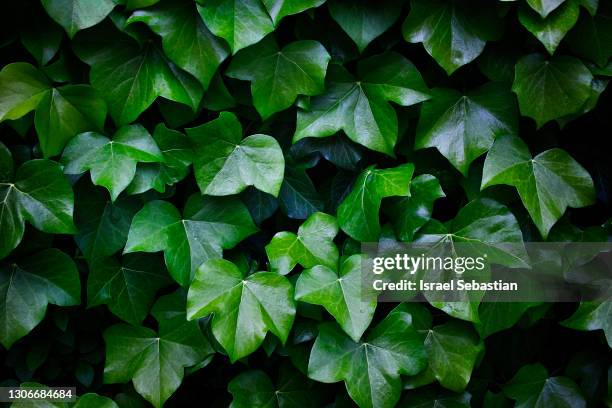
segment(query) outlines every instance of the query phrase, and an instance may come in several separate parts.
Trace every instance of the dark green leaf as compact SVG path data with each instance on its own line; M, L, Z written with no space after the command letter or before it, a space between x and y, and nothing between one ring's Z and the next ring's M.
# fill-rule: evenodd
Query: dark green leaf
M545 18L543 18L538 14L526 6L519 7L519 20L523 26L535 36L546 48L548 52L552 55L564 37L577 22L580 12L578 3L573 0L569 0L556 9Z
M101 21L112 11L116 4L113 0L97 0L92 2L91 0L40 0L50 16L65 29L69 37L73 37L77 31L93 26Z

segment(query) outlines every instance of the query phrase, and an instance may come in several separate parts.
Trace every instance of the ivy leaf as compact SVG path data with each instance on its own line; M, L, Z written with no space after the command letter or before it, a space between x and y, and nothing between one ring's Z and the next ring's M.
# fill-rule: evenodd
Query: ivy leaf
M539 13L542 18L546 18L549 14L566 1L567 0L526 0L530 7L534 10Z
M195 270L207 259L221 258L223 249L228 249L233 247L245 238L257 231L246 208L237 198L231 197L226 198L204 197L193 195L187 201L182 216L172 204L164 201L150 201L133 218L124 252L153 252L164 251L165 262L171 275L180 285L187 286L191 281Z
M301 12L308 9L322 4L325 0L211 0L197 0L200 5L198 9L202 18L212 33L226 40L234 54L241 49L258 42L274 30L283 17Z
M228 55L227 47L209 31L202 21L195 4L190 1L179 1L177 2L164 2L151 8L135 11L126 22L129 24L135 22L141 22L148 25L155 33L161 36L164 52L175 64L198 79L205 90L209 84L218 67Z
M563 214L567 207L581 207L589 205L595 202L595 191L592 179L588 172L566 152L557 148L551 149L532 157L527 146L521 139L514 137L504 137L497 140L488 154L484 165L481 189L494 185L504 184L516 187L523 203L542 236L546 238L551 228Z
M154 308L153 314L159 324L159 334L148 328L123 324L118 324L110 327L104 333L106 348L106 359L104 371L104 383L111 384L132 381L137 392L157 408L161 407L180 385L186 368L197 365L209 357L214 352L200 330L198 323L186 321L184 313L184 302L175 294L160 298ZM168 319L168 314L175 317Z
M603 330L609 346L612 349L612 302L608 301L601 302L582 302L574 314L561 323L565 326L577 330L593 331L594 330Z
M298 114L296 131L293 138L294 143L306 137L325 137L334 135L342 129L350 139L370 149L393 156L393 150L398 138L397 115L388 101L404 106L409 106L429 99L429 92L419 72L412 63L397 53L387 53L360 61L358 65L359 80L355 79L338 66L330 66L327 78L327 90L323 95L312 97L309 110L299 109Z
M90 268L87 286L88 308L103 304L107 304L112 313L129 323L136 325L140 324L148 314L155 299L156 291L171 283L166 269L160 263L160 259L154 256L141 254L127 254L120 262L113 258L104 258L93 262Z
M481 54L487 41L497 40L501 33L500 29L503 25L497 16L495 5L487 1L481 1L471 4L456 0L411 0L410 13L403 24L402 30L405 40L412 43L422 43L426 50L449 75L462 66L468 64Z
M342 202L337 209L338 222L343 231L356 240L364 242L374 242L378 240L381 231L379 221L379 209L383 198L393 196L410 196L410 184L414 170L414 165L409 163L388 169L376 169L372 166L361 173L355 182L351 191Z
M18 119L35 109L51 87L51 85L45 75L30 64L26 63L14 63L4 66L0 73L0 121Z
M74 238L79 248L89 263L100 258L109 257L122 249L126 242L132 218L139 208L138 202L132 199L119 199L113 202L103 190L92 186L89 182L79 182L75 188L75 218L79 233Z
M565 56L558 56L547 60L540 54L530 54L520 59L517 63L515 69L515 76L512 89L517 95L521 114L535 119L538 128L552 120L578 112L591 95L591 83L594 77L585 65L579 60L573 57Z
M198 0L201 5L198 9L201 16L209 30L217 36L225 39L234 53L241 49L258 42L259 41L274 30L274 24L263 3L259 0L214 0L210 1Z
M59 50L63 36L62 28L46 17L44 13L38 13L30 16L29 20L20 31L20 38L23 45L36 60L40 67L48 64L52 60Z
M540 15L523 5L519 9L519 20L524 27L529 31L544 45L548 52L552 55L564 37L577 22L580 12L578 1L571 0L566 2L549 14L546 18L542 18Z
M391 204L383 211L389 215L394 227L396 235L400 241L411 242L416 232L431 219L434 203L438 198L446 197L437 178L428 174L424 174L416 177L411 181L410 190L410 195L406 197L396 198L390 198Z
M99 23L112 11L116 4L113 0L97 0L93 2L90 0L41 0L42 3L48 14L65 29L71 39L79 30L91 27Z
M228 385L228 391L234 396L230 407L237 408L269 408L273 407L284 408L316 407L318 400L316 390L312 389L312 383L300 373L286 365L281 365L278 383L274 385L271 380L262 370L250 370L242 373L230 381Z
M315 212L324 210L324 203L323 199L316 190L309 176L303 168L296 166L286 166L284 177L279 197L282 210L288 217L296 219L306 219Z
M154 102L158 96L186 105L194 111L198 108L204 92L199 82L191 75L182 71L171 62L167 58L155 44L148 42L141 48L131 38L102 29L81 37L74 45L75 51L79 57L91 67L89 76L91 84L106 101L113 119L118 126L124 125L133 121Z
M0 122L9 119L18 119L35 109L35 125L42 152L45 157L54 156L60 154L66 143L77 134L89 130L98 130L103 128L106 117L106 104L95 92L91 87L84 85L68 85L54 89L45 75L31 65L23 62L6 65L0 73Z
M512 327L518 322L527 310L540 304L536 302L515 302L517 303L495 301L481 303L478 310L479 322L475 322L475 328L483 339L495 333Z
M103 130L107 110L106 103L99 97L92 87L84 85L68 85L48 91L37 106L35 118L35 125L41 148L45 157L55 156L61 153L66 143L79 133L91 130Z
M415 329L414 315L406 305L402 304L389 313L386 318L371 331L364 342L354 342L334 323L325 323L319 326L319 334L312 348L308 368L308 376L314 380L326 383L332 383L344 380L348 392L351 398L362 408L395 406L400 397L402 388L400 375L415 375L427 366L427 358L423 344L424 336Z
M80 304L80 280L76 266L70 257L57 249L46 249L27 258L20 262L2 266L0 270L0 342L5 348L9 349L13 343L27 334L42 321L46 313L48 303L60 306L71 306Z
M0 182L0 244L0 259L8 255L22 240L25 228L25 220L38 229L46 233L68 234L76 233L76 228L73 223L74 198L72 189L57 163L47 160L31 160L22 165L17 171L13 182Z
M445 226L433 219L419 231L414 240L415 242L432 244L439 243L453 244L458 243L469 243L472 250L487 254L489 262L516 268L529 268L528 256L524 246L522 233L517 220L507 207L491 199L484 198L473 200L462 208L454 219ZM442 310L453 317L473 322L479 322L478 307L482 295L476 292L466 295L465 301L446 302L442 301L429 301L433 306Z
M435 327L429 331L425 340L425 346L429 359L429 366L442 386L456 392L461 392L467 385L471 377L471 373L480 354L484 352L484 344L468 324L457 321L452 321Z
M214 336L227 352L232 363L254 352L262 343L269 330L285 344L295 316L295 302L293 298L293 287L286 277L270 272L257 272L248 276L231 262L223 259L206 261L198 270L188 293L187 314L189 319L196 319L213 313L211 325Z
M368 327L373 318L377 302L375 293L363 293L361 265L362 260L360 255L352 255L343 261L338 273L334 272L335 266L331 268L325 265L317 265L301 273L296 283L295 296L296 300L322 306L329 312L344 331L353 341L358 342L362 335Z
M292 155L297 158L301 158L315 154L319 154L326 160L343 169L354 170L358 170L358 164L363 156L363 147L352 142L348 138L339 136L319 139L315 138L305 138L292 145L290 151Z
M119 195L130 183L135 175L137 162L160 162L165 159L155 142L144 127L140 125L131 125L120 128L114 135L112 140L103 135L91 132L81 133L70 141L64 150L61 160L66 174L80 174L90 170L92 182L96 185L103 186L109 191L112 201L116 200Z
M525 365L519 370L509 383L503 386L503 393L517 402L517 406L531 406L536 407L547 406L581 408L586 407L586 402L579 387L570 379L566 377L549 377L548 373L545 367L540 364Z
M156 126L153 135L153 139L163 155L164 160L160 163L140 163L137 168L134 178L126 190L128 194L139 194L153 188L160 192L164 192L167 185L173 185L186 177L189 172L189 166L193 160L193 147L190 139L180 132L175 130L169 129L162 123Z
M404 408L470 408L471 395L467 392L461 394L449 393L437 393L434 389L428 387L420 388L408 392L397 407ZM483 406L487 406L485 401Z
M400 15L402 3L392 0L386 0L379 2L375 5L366 1L338 0L333 0L328 3L329 10L332 17L357 45L362 53L369 43L386 31L393 25Z
M252 135L242 140L242 127L234 114L227 112L222 112L217 119L197 127L187 129L187 134L191 139L195 147L194 158L194 171L198 185L203 194L223 196L240 193L248 186L253 186L258 189L277 197L282 183L285 163L281 148L273 137L261 134Z
M299 41L288 44L280 50L272 35L257 44L243 50L236 54L225 74L230 77L251 82L251 91L254 105L264 121L273 114L291 106L299 95L315 95L324 92L324 80L330 56L322 45L315 41Z
M583 13L574 28L567 36L567 43L574 54L582 58L588 59L603 67L612 57L612 7L605 3L601 3L599 7L597 14L593 16Z
M272 270L282 275L288 274L298 263L305 268L310 268L316 265L324 265L334 270L337 268L339 256L338 250L333 241L338 232L338 225L334 217L324 213L316 212L309 217L299 228L297 234L285 231L276 233L265 249L271 265Z
M86 408L94 406L98 408L120 408L112 399L93 393L87 393L82 395L78 398L77 402L74 406L74 408Z
M513 96L503 83L488 83L465 95L451 89L438 89L433 91L433 99L424 103L419 120L415 144L415 149L430 147L435 147L465 176L467 176L470 163L488 150L497 136L508 134L513 135L518 135L518 110Z

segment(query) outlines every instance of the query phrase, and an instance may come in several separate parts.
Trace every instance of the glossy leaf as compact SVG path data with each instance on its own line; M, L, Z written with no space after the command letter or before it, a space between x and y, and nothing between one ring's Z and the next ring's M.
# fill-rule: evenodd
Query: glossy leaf
M153 139L142 125L131 125L119 129L113 136L112 140L100 134L91 132L82 133L70 141L66 147L61 159L66 174L81 174L90 170L91 180L96 185L103 186L109 191L112 201L116 200L120 193L130 184L136 172L136 166L138 162L150 163L163 161L164 157Z
M576 1L571 0L566 2L552 12L544 19L537 13L525 6L519 8L519 19L522 25L534 35L546 48L548 52L552 55L564 37L576 23L580 14L579 5Z
M552 120L578 112L590 96L593 77L590 72L581 61L573 57L565 56L560 56L547 60L541 54L530 54L520 59L516 64L514 81L512 89L517 95L521 114L533 118L536 122L538 128Z
M27 334L42 321L45 316L48 304L54 304L60 306L71 306L80 304L80 280L76 266L70 257L57 249L46 249L23 261L0 267L0 343L8 349L15 342Z
M283 177L284 167L284 158L278 142L271 136L261 134L251 135L242 140L242 127L235 115L224 111L219 118L198 127L187 129L187 133L195 146L194 171L198 185L203 194L220 196L236 194L244 190L248 186L253 186L258 189L274 196L278 196Z
M372 293L363 293L361 264L362 260L360 255L352 255L341 263L338 274L333 269L325 265L318 265L304 271L300 275L296 283L295 296L297 300L312 304L321 305L331 314L346 334L350 336L353 341L358 342L372 320L376 306L376 296Z
M139 22L146 24L157 34L161 36L164 52L175 64L198 79L204 89L206 89L219 65L224 61L228 54L225 45L208 30L202 20L194 3L190 1L179 1L173 2L164 2L151 8L135 11L127 21L128 23Z
M612 348L612 302L608 301L601 302L582 302L574 314L564 321L563 320L563 325L572 329L589 331L596 330L603 330L604 333L607 340L608 346Z
M229 249L257 230L245 206L237 198L200 197L194 194L187 202L182 216L173 205L165 201L150 201L133 218L124 252L153 252L164 251L165 262L171 275L179 284L186 286L190 283L197 268L207 260L221 257L223 249Z
M57 163L47 160L30 160L17 169L14 180L0 183L0 238L0 258L3 258L19 244L23 238L26 221L39 230L50 233L65 234L77 233L73 221L74 198L72 189Z
M484 349L484 344L466 323L454 321L438 326L428 332L425 342L425 346L429 359L429 366L442 386L456 392L462 391L469 382L471 374L479 355Z
M342 230L356 240L373 242L378 240L381 231L379 221L379 211L382 199L386 197L397 196L410 196L410 184L414 169L413 164L405 164L394 168L386 169L376 169L371 167L362 172L355 182L351 191L342 202L338 208L337 213L338 222Z
M424 336L415 329L414 316L405 305L400 305L370 332L365 341L357 343L352 340L333 323L325 323L319 327L319 334L312 349L308 366L308 376L314 380L329 383L343 381L351 398L361 407L381 407L394 406L400 398L401 384L400 375L414 375L426 367L427 358L423 344Z
M550 13L562 4L568 0L526 0L527 4L534 10L540 14L543 18L547 17L549 13Z
M595 199L593 182L589 173L566 152L557 148L545 151L533 157L522 140L514 137L505 137L498 139L487 156L484 167L481 188L499 184L511 185L516 187L523 202L530 215L543 237L547 236L551 228L563 214L567 207L582 207L593 203Z
M101 21L112 11L116 4L113 0L40 0L50 16L65 29L69 36L73 37L77 31L93 26Z
M449 75L462 66L472 61L481 54L487 41L495 40L499 37L501 28L493 3L483 1L469 5L464 2L455 0L412 0L410 13L404 22L402 29L404 38L409 42L416 43L422 43L426 50Z
M213 313L211 325L214 336L223 347L233 362L254 352L262 343L269 330L285 344L295 316L295 302L293 298L293 286L286 278L275 273L259 272L247 276L231 262L221 259L207 261L198 269L194 281L188 290L187 313L189 319L196 319Z
M297 127L293 139L294 143L306 137L321 137L332 136L342 129L350 139L368 148L391 156L398 137L398 127L396 113L388 102L393 102L403 106L409 106L429 99L429 92L418 71L413 64L398 54L389 53L362 60L358 67L359 79L355 80L345 71L337 67L330 67L327 78L327 91L322 95L312 98L309 110L298 110Z
M333 0L327 3L329 10L332 17L349 36L355 43L361 52L375 39L390 28L398 18L401 11L401 2L390 0L385 0L374 4L367 1L337 0Z
M51 86L47 78L43 74L30 64L24 63L14 63L4 66L0 73L0 121L18 119L35 109L47 93Z
M415 145L416 149L431 147L437 148L462 174L467 175L471 163L490 148L497 135L518 135L518 112L514 98L509 89L503 83L490 83L463 95L455 90L445 89L433 90L433 99L424 103L418 125Z
M330 56L320 43L313 41L300 41L289 44L280 49L273 38L271 35L257 44L243 50L236 55L225 74L230 77L250 81L254 106L264 120L268 118L273 114L291 106L298 95L315 95L324 92L324 80Z

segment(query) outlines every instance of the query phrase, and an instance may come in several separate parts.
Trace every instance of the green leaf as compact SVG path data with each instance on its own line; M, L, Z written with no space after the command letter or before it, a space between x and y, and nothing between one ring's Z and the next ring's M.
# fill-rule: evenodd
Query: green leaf
M403 24L402 30L405 40L412 43L422 43L426 50L449 75L462 66L468 64L481 54L487 41L497 40L500 35L503 25L498 19L494 3L487 1L473 2L469 4L459 0L411 0L411 6L410 13Z
M107 304L112 313L129 323L136 325L140 324L148 314L155 299L156 291L171 283L167 271L160 263L160 259L154 256L141 254L127 254L120 262L113 258L102 258L92 263L90 267L87 288L88 307Z
M148 328L123 324L118 324L110 327L103 333L106 344L106 359L104 371L104 383L111 384L132 381L137 392L157 408L161 407L181 384L186 368L194 366L207 359L213 352L201 331L197 322L186 321L184 311L185 302L174 294L160 299L154 307L153 314L160 325L158 333Z
M126 190L128 194L138 194L149 190L153 188L160 192L164 192L167 186L173 185L185 178L189 172L189 166L193 160L193 146L190 139L180 132L167 128L162 122L156 126L153 134L153 138L164 158L163 162L159 163L142 163L138 165L134 178Z
M480 304L478 312L479 316L479 322L475 323L475 327L482 339L500 331L510 328L515 325L527 310L539 304L535 302L516 302L516 303L496 301L491 301Z
M388 169L376 169L372 166L361 173L355 182L351 191L338 207L337 212L338 223L343 231L356 240L364 242L377 242L381 231L379 221L379 211L382 199L386 197L397 196L410 196L410 184L414 170L414 165L409 163Z
M137 162L160 162L165 159L155 142L144 127L140 125L131 125L120 128L114 135L112 140L100 134L91 132L82 133L70 141L66 147L61 159L66 174L81 174L90 170L92 182L96 185L103 186L109 191L112 201L116 200L119 195L130 183L135 175Z
M565 56L559 56L546 60L542 54L530 54L520 59L517 63L515 69L515 76L512 89L517 95L521 114L535 119L538 128L552 120L578 112L590 96L593 77L587 67L579 60L573 57Z
M89 263L100 258L109 257L122 249L126 242L130 225L132 218L139 208L138 202L132 199L122 199L112 202L102 189L93 187L89 182L79 182L75 188L75 218L79 233L74 238L79 248Z
M357 0L334 0L327 3L332 17L357 45L361 53L369 44L392 26L399 17L402 7L402 2L391 0L384 0L375 4L367 1Z
M308 110L299 109L298 114L296 131L293 138L294 143L306 137L325 137L334 135L342 129L350 139L370 149L393 156L393 149L398 139L398 127L396 113L388 101L404 106L409 106L429 99L429 92L419 72L411 62L396 53L387 53L360 61L358 65L359 80L355 80L345 71L337 66L331 66L327 76L327 91L322 95L313 97Z
M503 83L488 83L464 95L457 91L448 89L438 89L433 91L433 99L424 103L419 120L415 144L415 149L430 147L435 147L465 176L467 176L470 164L489 149L496 137L509 134L518 135L518 112L514 97Z
M22 165L17 171L13 182L0 182L0 232L0 259L9 254L22 240L25 228L25 220L36 228L46 233L69 234L76 233L76 228L73 223L74 198L72 189L57 163L47 160L31 160Z
M9 349L13 343L26 335L43 320L49 303L61 306L71 306L80 304L80 280L76 266L70 257L57 249L46 249L17 263L1 266L0 271L0 342L5 348Z
M248 276L232 263L223 259L206 261L198 270L188 293L187 314L189 319L196 319L213 313L211 325L214 336L226 351L232 363L254 352L262 343L269 330L285 344L295 316L295 306L293 285L284 277L272 272L257 272Z
M284 177L279 196L281 208L288 217L296 219L306 219L315 212L324 210L324 200L316 190L312 182L305 169L300 166L287 166L285 169Z
M546 18L549 14L566 1L567 0L526 0L527 4L534 10L539 13L542 18Z
M603 67L612 57L612 7L604 3L600 5L597 14L593 16L583 13L575 27L567 36L567 42L572 52L579 57L588 59Z
M41 0L42 3L48 14L65 29L71 39L79 30L93 26L100 22L112 11L116 4L113 0Z
M504 137L497 140L488 154L484 165L481 189L494 185L504 184L516 187L523 203L542 236L546 238L551 228L564 213L567 207L583 207L595 203L595 191L592 179L588 172L566 152L557 148L548 150L532 157L527 146L521 139L514 137Z
M297 14L314 7L318 7L326 1L324 0L262 0L267 9L270 16L275 25L276 25L286 16Z
M390 216L398 239L405 242L411 242L416 232L431 219L434 203L437 199L445 197L444 193L437 178L428 174L424 174L416 177L411 181L410 189L410 193L409 197L393 198L390 199L391 204L383 211Z
M251 90L254 106L264 120L268 118L273 114L291 106L298 95L315 95L324 92L324 80L330 56L322 45L315 41L299 41L288 44L280 50L272 35L270 36L260 42L239 52L233 59L225 74L230 77L251 82Z
M203 194L223 196L240 193L248 186L253 186L258 189L277 197L283 180L284 166L284 158L278 142L271 136L260 134L252 135L242 140L242 127L234 114L227 112L222 112L217 119L197 127L187 129L187 134L191 139L195 147L194 158L194 171L197 183Z
M202 21L195 4L190 1L179 1L175 2L164 2L151 8L135 11L127 21L128 24L135 22L141 22L148 25L155 33L161 36L164 52L175 64L198 79L204 89L206 89L219 65L224 61L228 54L226 46L209 31Z
M141 48L131 39L124 35L119 36L107 30L89 33L93 38L83 38L74 44L77 55L92 67L89 76L91 84L106 101L113 119L119 127L133 121L154 102L158 96L186 105L195 111L203 96L203 88L195 78L176 67L153 43L148 42Z
M529 268L528 257L524 246L522 233L518 222L512 213L503 205L491 199L483 198L472 201L462 208L454 219L445 226L433 219L421 229L415 237L414 242L434 244L439 243L453 244L458 243L469 243L471 251L487 254L488 262L515 268ZM482 295L474 293L467 295L465 301L444 302L440 301L430 301L432 305L457 318L473 322L479 322L478 307Z
M338 273L334 271L336 267L331 268L323 264L315 266L302 272L296 282L295 297L299 301L322 306L331 314L346 334L350 336L353 341L358 342L362 335L368 327L374 315L377 302L375 293L363 293L361 264L362 260L361 255L353 255L343 261Z
M325 0L197 0L200 5L198 10L207 27L217 36L223 38L229 45L233 54L241 49L258 42L274 30L275 26L279 24L282 18L289 15L296 14L308 9L322 4Z
M420 388L407 393L398 406L398 408L470 408L471 395L467 392L461 394L447 393L438 393L433 389L427 387L425 388Z
M42 151L45 157L54 156L60 154L67 143L78 134L90 130L103 130L107 109L106 104L89 85L68 85L63 87L51 89L41 100L36 110L35 125Z
M519 9L519 20L524 27L529 31L544 45L548 52L552 55L564 37L577 22L580 13L579 4L575 0L566 1L566 2L556 9L545 18L543 18L523 4Z
M308 376L314 380L326 383L332 383L344 380L349 395L361 408L394 406L400 398L402 388L400 375L415 375L427 366L427 358L423 344L425 336L415 329L414 315L406 304L402 304L389 313L386 318L371 331L365 341L357 343L351 340L339 327L332 323L325 323L319 327L319 334L312 348L308 368Z
M228 249L233 247L245 238L257 231L245 206L236 197L220 198L192 195L187 202L182 216L172 204L164 201L150 201L133 218L124 252L153 252L164 251L166 265L172 277L180 284L184 286L189 284L196 270L204 261L221 257L223 249Z
M111 399L107 397L101 396L94 393L88 393L80 396L77 401L73 408L89 408L93 407L100 408L119 408L119 406Z
M297 235L286 231L277 233L265 248L272 270L282 275L288 274L298 263L305 268L310 268L316 265L324 265L335 270L338 264L339 255L338 250L333 241L338 232L338 226L335 217L317 211L309 217L298 229Z
M612 348L612 302L608 301L604 301L602 302L582 302L574 314L562 322L563 325L572 329L588 331L599 330L603 330L609 347Z
M461 392L467 385L470 380L472 371L480 354L484 352L484 344L468 324L457 321L452 321L435 327L429 331L425 340L425 346L429 359L429 366L442 386L456 392Z
M230 381L228 385L228 391L232 394L233 400L231 404L231 408L269 408L273 407L284 408L291 408L316 407L319 398L317 390L313 390L312 383L300 373L287 365L281 365L279 379L275 386L271 380L262 370L251 370L242 373Z
M582 408L586 407L586 402L579 387L570 379L566 377L549 377L548 373L545 367L538 363L524 366L519 370L509 383L503 386L503 393L517 402L517 406L526 407L539 407Z
M51 85L48 80L43 74L30 64L26 63L13 63L4 66L0 73L0 121L18 119L35 109L51 87Z
M199 0L200 5L198 9L202 18L212 33L226 40L234 54L241 49L258 42L268 34L274 30L274 24L263 3L259 0Z

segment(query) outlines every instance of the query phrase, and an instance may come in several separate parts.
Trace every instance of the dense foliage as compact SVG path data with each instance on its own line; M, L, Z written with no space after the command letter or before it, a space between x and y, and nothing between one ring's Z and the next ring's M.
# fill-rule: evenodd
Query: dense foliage
M0 352L2 385L78 386L78 407L205 406L262 407L352 406L367 407L450 406L593 407L612 403L608 388L612 339L612 303L443 303L386 304L361 293L361 241L445 239L491 243L541 241L606 241L610 238L612 97L606 89L612 70L612 4L607 0L328 0L19 0L0 3L0 57Z

